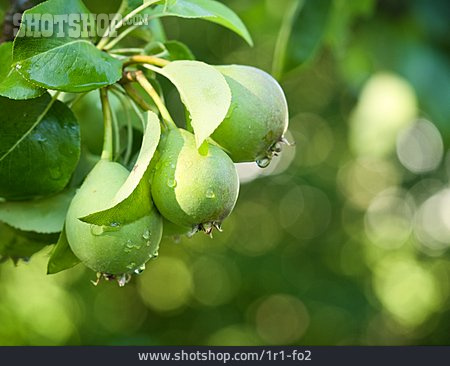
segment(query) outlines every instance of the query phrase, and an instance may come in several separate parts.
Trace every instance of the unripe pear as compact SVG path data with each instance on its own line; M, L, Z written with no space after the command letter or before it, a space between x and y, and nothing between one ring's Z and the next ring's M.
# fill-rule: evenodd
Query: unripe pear
M166 219L179 226L194 229L198 228L210 233L214 226L218 228L224 219L230 214L234 207L238 196L239 188L239 180L235 166L227 154L218 147L205 143L199 151L196 147L194 135L187 131L180 129L172 129L161 143L160 158L154 169L152 184L152 196L155 204L159 211Z
M182 236L189 236L194 233L192 229L193 228L180 226L173 223L163 217L163 237L176 238L178 238Z
M158 250L162 235L162 218L154 208L145 216L131 223L123 225L103 226L93 225L83 222L79 219L93 213L106 209L121 186L130 174L124 167L117 163L101 160L88 175L85 181L75 196L69 208L66 219L66 232L69 245L76 256L88 267L97 272L107 275L117 276L140 271L148 260L157 255Z
M216 68L223 74L229 85L232 93L232 100L230 109L226 118L212 135L212 139L227 151L234 162L250 162L257 161L260 166L264 167L268 165L273 156L280 152L280 143L284 141L284 135L288 127L288 106L283 90L275 79L267 73L254 67L235 65L219 66Z

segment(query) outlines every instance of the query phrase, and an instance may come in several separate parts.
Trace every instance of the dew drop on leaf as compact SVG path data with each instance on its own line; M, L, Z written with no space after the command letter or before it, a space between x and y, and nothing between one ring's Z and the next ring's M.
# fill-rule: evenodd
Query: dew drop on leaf
M62 172L61 168L59 166L55 165L55 166L50 167L49 171L51 179L57 180L61 178L63 173Z

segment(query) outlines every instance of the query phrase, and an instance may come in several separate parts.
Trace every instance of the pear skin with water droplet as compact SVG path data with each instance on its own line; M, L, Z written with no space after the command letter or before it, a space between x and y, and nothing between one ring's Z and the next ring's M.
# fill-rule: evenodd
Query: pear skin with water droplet
M231 106L225 119L212 135L212 139L227 151L234 162L253 162L271 157L275 154L274 147L280 141L287 130L289 117L287 102L282 88L272 76L265 72L253 67L237 65L217 66L217 68L225 77L230 87L232 94Z
M75 196L69 208L66 219L66 231L69 244L75 255L88 267L97 272L110 275L120 275L134 272L149 260L158 250L162 235L162 218L154 207L149 202L149 214L129 224L117 226L113 228L107 227L94 226L96 230L92 230L93 225L80 221L79 218L104 209L111 203L114 196L127 178L130 173L120 164L101 160L92 170ZM133 242L133 249L128 248L130 242ZM135 263L132 269L130 263Z
M196 147L194 135L187 131L180 129L172 129L162 142L160 160L153 173L152 188L152 196L155 204L161 214L169 221L179 226L190 228L209 223L221 222L230 214L234 207L239 193L239 181L236 169L232 161L226 153L217 146L207 144L198 151Z

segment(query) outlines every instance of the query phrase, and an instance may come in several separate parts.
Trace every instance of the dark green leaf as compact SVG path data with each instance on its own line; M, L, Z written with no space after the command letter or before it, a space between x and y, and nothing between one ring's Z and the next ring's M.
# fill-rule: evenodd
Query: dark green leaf
M325 33L326 27L329 17L332 1L330 0L306 0L304 6L296 20L293 27L293 31L288 46L289 54L287 67L295 67L303 63L312 58L319 47Z
M274 74L278 78L285 72L293 69L303 64L313 58L320 46L326 32L327 26L330 16L332 4L332 0L293 0L291 8L287 10L283 26L280 32L275 54L274 63Z
M163 42L153 42L146 46L145 52L150 55L157 55L171 61L182 60L195 60L195 57L190 49L184 43L174 40Z
M166 4L157 6L153 9L148 10L147 13L157 17L169 16L173 16L192 19L197 18L204 19L221 25L233 31L246 40L249 45L253 45L252 39L246 27L239 17L229 8L220 2L211 0L167 0Z
M80 134L78 122L72 112L62 103L51 98L47 93L38 98L26 101L16 101L5 98L0 98L0 157L0 197L8 199L25 199L53 194L62 190L67 184L77 164L80 152Z
M48 264L47 270L47 274L55 274L64 270L70 269L81 262L75 255L72 251L70 247L66 236L65 229L64 229L61 234L58 241L53 250L50 258Z
M164 43L165 47L167 50L169 55L168 59L172 61L179 60L195 60L195 57L189 47L187 46L183 43L178 41L172 40Z
M44 235L35 234L35 236L31 235L28 233L18 231L4 224L0 223L0 262L6 259L10 258L15 262L20 259L28 260L32 255L38 252L48 245L52 238L48 236Z
M12 53L13 43L8 42L0 45L0 95L8 98L20 100L21 99L30 99L38 97L44 93L45 89L39 87L32 84L23 78L16 69L11 67L12 63Z
M22 21L19 33L14 43L13 60L22 76L40 86L50 89L60 90L68 92L83 92L103 87L114 83L121 78L122 63L97 49L90 41L89 34L76 34L73 27L69 27L68 22L64 22L64 26L60 28L59 24L54 24L52 34L49 38L28 36L27 30L33 29L31 17L44 14L57 15L72 14L88 14L89 11L80 0L67 1L63 0L50 0L25 12ZM80 28L83 29L88 22L82 22ZM38 23L37 31L41 31L41 22Z
M108 226L114 223L126 224L134 221L148 214L151 207L151 200L149 183L148 168L153 157L159 142L161 133L159 119L153 112L148 112L148 121L144 135L141 150L135 165L126 181L116 194L110 208L81 218L82 221L100 226L104 225Z

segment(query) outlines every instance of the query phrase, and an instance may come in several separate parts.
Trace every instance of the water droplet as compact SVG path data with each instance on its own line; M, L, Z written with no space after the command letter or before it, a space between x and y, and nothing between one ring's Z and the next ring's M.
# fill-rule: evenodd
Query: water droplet
M132 262L130 264L125 267L130 270L134 270L136 266L136 263Z
M132 242L131 240L128 240L126 246L130 251L134 249L138 250L141 249L141 246Z
M137 275L140 275L144 270L145 272L146 267L144 263L143 265L142 265L137 269L133 272Z
M171 179L169 178L167 182L168 187L173 188L175 188L177 185L177 183L175 179Z
M150 241L147 241L146 244L147 247L150 247L151 243Z
M261 168L266 168L270 165L271 161L271 159L267 157L259 159L256 161L257 165Z
M206 197L210 199L212 199L216 197L214 191L212 189L208 189L206 193Z
M41 142L46 142L47 140L48 139L40 134L36 134L34 137L36 141ZM24 117L28 116L27 115L27 113L24 113Z
M104 234L104 227L102 226L95 225L91 225L90 230L92 235L96 236L100 236Z
M57 165L56 165L49 168L50 177L55 180L57 180L61 178L63 173L62 172L61 167Z
M151 235L149 230L146 230L143 235L143 237L146 241L147 240L149 239Z
M17 69L15 70L19 70L23 67L22 66L21 64L17 64L15 68Z
M107 226L103 226L103 231L106 232L115 232L120 230L121 228L119 223L115 222L114 222Z

